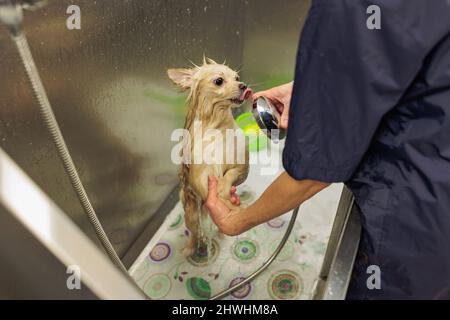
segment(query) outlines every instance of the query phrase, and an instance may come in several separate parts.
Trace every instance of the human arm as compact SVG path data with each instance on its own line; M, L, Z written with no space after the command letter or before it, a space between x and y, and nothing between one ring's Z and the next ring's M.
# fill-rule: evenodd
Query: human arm
M244 208L232 205L228 205L218 196L217 189L217 181L215 177L209 177L208 182L209 191L207 200L205 204L210 212L210 216L221 232L228 235L238 235L262 223L266 222L291 210L310 198L330 184L312 180L296 180L292 178L284 171L264 192L261 197L248 207Z

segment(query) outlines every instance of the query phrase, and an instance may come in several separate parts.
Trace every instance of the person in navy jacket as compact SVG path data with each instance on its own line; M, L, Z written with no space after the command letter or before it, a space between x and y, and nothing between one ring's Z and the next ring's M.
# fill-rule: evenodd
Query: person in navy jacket
M344 182L353 193L361 215L362 233L359 249L347 295L347 299L450 299L450 0L425 1L421 0L332 0L317 0L312 3L302 34L298 50L294 82L255 94L267 96L283 113L282 127L287 127L287 135L283 158L284 172L272 183L258 200L247 208L240 208L238 197L233 193L234 206L226 205L217 195L215 178L209 177L209 196L206 204L213 220L223 232L235 235L293 209L331 183ZM367 268L372 265L379 266L381 285L379 289L367 287ZM378 21L371 28L369 7L375 5L379 10Z

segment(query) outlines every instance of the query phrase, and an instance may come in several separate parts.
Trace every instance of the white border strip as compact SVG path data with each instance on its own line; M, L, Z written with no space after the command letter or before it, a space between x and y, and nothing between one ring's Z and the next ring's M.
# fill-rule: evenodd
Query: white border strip
M132 282L117 269L107 258L52 200L46 196L34 182L24 173L0 147L0 203L18 220L55 256L66 266L77 265L81 271L81 279L84 284L101 299L144 299L143 295Z

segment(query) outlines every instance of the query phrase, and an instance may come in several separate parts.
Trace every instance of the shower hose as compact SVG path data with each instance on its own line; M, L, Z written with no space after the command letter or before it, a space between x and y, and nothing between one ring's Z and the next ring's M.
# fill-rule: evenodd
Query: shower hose
M15 43L35 95L40 107L40 112L61 160L72 185L87 216L94 229L97 236L112 262L129 277L128 271L115 251L104 230L87 195L64 139L56 119L32 56L26 37L22 31L12 32L12 37ZM280 243L268 260L241 282L217 294L210 298L212 300L222 299L247 284L263 272L276 258L284 246L293 228L298 212L299 206L293 212L287 229Z

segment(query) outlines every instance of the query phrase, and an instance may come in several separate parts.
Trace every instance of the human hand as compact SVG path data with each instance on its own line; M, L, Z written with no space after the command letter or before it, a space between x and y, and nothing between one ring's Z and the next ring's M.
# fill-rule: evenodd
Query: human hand
M236 219L244 209L239 207L240 201L239 197L236 193L236 187L233 186L230 191L230 203L222 199L218 196L217 185L218 185L217 178L213 176L208 176L208 196L205 203L206 208L209 210L211 218L222 233L232 236L240 234L242 229L241 223L242 219Z
M283 129L287 129L288 125L289 110L292 93L293 86L293 82L291 82L286 84L275 87L267 90L257 92L252 96L253 100L256 100L258 97L263 96L269 99L270 101L275 107L281 115L279 127Z
M239 206L240 204L240 199L239 194L238 196L236 192L237 190L236 186L232 186L230 192L230 200L233 205Z

